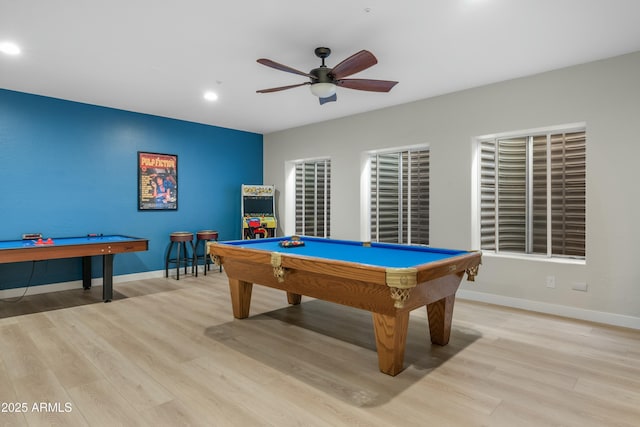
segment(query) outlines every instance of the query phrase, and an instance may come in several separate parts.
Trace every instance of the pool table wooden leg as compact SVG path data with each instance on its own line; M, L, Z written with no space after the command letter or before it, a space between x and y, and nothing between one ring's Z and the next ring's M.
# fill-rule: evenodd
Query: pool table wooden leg
M453 311L455 299L455 294L453 294L427 305L427 312L431 341L432 343L440 345L445 345L449 342L451 329Z
M229 285L232 303L233 313L234 317L240 319L246 318L249 316L252 288L253 283L229 278Z
M380 371L391 376L395 376L403 370L404 354L405 350L409 316L409 311L397 312L395 316L377 313L373 313L373 320Z
M286 291L287 297L288 304L297 305L301 303L301 299L302 295Z

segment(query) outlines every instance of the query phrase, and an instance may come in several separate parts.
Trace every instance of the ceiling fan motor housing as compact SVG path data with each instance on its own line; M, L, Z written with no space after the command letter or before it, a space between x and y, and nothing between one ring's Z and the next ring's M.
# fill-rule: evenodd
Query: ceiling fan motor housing
M312 70L308 73L316 77L310 81L313 83L333 83L334 79L331 73L332 69L325 66L321 66Z

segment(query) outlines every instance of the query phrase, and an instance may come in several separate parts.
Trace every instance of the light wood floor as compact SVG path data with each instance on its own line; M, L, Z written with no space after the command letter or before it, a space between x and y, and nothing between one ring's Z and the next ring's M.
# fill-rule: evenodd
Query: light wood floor
M302 305L288 307L283 293L255 285L250 319L233 320L225 274L211 271L210 275L175 279L151 279L115 285L116 299L108 304L100 302L101 289L77 290L27 297L18 303L0 302L0 400L6 412L0 414L0 425L33 426L57 425L126 426L524 426L640 426L640 332L458 300L455 307L451 343L444 347L430 346L425 310L412 312L405 362L406 370L393 378L378 372L371 315L365 312L303 297ZM26 412L16 413L15 403L26 404ZM46 411L36 411L41 403L50 404Z

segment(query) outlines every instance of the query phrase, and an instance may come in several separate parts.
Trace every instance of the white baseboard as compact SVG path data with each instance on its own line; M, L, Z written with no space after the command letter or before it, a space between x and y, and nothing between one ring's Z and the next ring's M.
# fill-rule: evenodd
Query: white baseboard
M23 295L32 295L82 288L82 280L63 282L43 285L31 286L28 288L23 287L19 288L0 290L0 299L13 298L19 297ZM113 284L146 279L164 277L165 271L163 270L145 272L113 276ZM92 286L102 286L102 278L92 278Z
M503 296L499 295L461 289L456 293L457 297L464 299L510 307L582 320L629 328L636 329L640 329L640 317L630 316L612 313L597 311L574 307L559 305L542 302Z
M113 281L114 284L119 283L123 283L136 280L141 280L155 278L163 278L165 274L165 270L155 270L157 271L152 271L122 275L114 276ZM101 285L102 283L102 278L98 278L96 279L92 279L92 284Z

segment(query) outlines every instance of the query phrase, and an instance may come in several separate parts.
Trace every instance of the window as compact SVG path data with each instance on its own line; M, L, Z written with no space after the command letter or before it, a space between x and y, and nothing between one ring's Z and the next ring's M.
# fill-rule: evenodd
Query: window
M484 250L544 255L551 257L585 257L586 159L586 133L584 129L535 133L510 137L480 139L480 247Z
M375 241L383 242L413 244L429 244L429 149L424 149L384 153L377 153L371 154L369 159L371 172L370 185L371 190L370 207L371 239Z
M295 163L295 234L320 237L330 237L330 159L302 161Z

